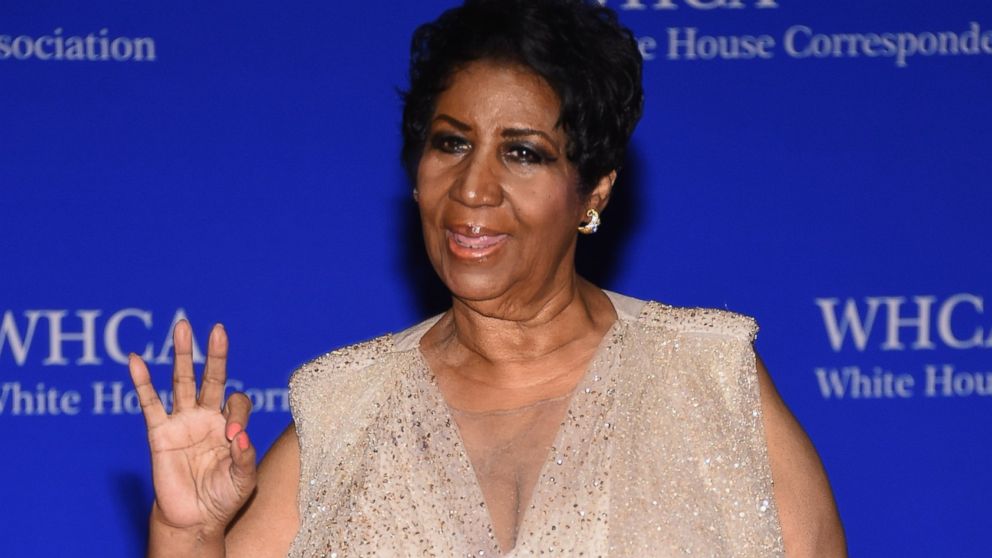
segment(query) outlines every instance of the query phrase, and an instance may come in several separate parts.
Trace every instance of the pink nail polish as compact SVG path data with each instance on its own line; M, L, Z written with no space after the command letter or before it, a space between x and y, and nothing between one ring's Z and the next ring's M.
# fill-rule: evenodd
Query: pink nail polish
M228 440L233 440L234 438L242 429L241 425L237 423L229 423L226 428L226 436Z
M241 450L246 450L249 446L249 440L247 434L242 431L238 437L238 445Z

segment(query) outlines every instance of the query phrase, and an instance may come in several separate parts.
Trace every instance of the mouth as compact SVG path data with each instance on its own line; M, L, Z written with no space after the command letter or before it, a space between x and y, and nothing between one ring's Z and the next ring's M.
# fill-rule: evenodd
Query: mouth
M491 255L501 247L509 236L505 233L501 233L476 225L459 225L446 229L445 233L448 240L449 250L457 257L465 259L480 259Z

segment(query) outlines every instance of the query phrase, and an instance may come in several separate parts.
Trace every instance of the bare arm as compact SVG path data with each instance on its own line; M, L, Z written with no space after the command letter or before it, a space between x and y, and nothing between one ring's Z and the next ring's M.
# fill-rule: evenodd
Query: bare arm
M763 416L776 501L779 512L786 553L789 558L829 558L847 556L843 530L826 474L815 449L804 431L780 397L761 359L757 357L757 367Z
M300 469L299 443L294 424L290 423L266 454L259 467L257 478L257 490L228 530L226 537L227 555L232 556L253 558L272 557L286 557L298 529L299 521L297 497Z

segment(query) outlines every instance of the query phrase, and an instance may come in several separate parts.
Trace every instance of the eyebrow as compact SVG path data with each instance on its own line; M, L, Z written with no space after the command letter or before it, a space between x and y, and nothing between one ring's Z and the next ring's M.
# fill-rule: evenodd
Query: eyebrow
M503 131L501 135L506 138L514 138L535 135L541 136L553 145L558 145L551 136L540 130L525 128L510 128Z
M548 134L540 130L529 128L509 128L502 131L501 136L505 138L515 138L536 135L543 137L553 145L557 145L553 138ZM444 113L435 116L434 121L442 121L446 122L458 130L464 132L472 131L472 126Z
M440 120L444 121L448 123L458 130L463 132L467 132L471 130L471 126L457 119L446 114L438 114L434 119L434 121Z

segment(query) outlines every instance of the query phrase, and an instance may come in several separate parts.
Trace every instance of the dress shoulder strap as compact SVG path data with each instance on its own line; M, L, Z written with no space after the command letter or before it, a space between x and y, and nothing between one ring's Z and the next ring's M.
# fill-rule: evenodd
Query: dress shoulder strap
M753 343L759 329L756 321L752 317L723 309L690 307L677 307L651 301L645 304L638 320L647 327L674 330L679 333L690 334L725 336L741 338Z

